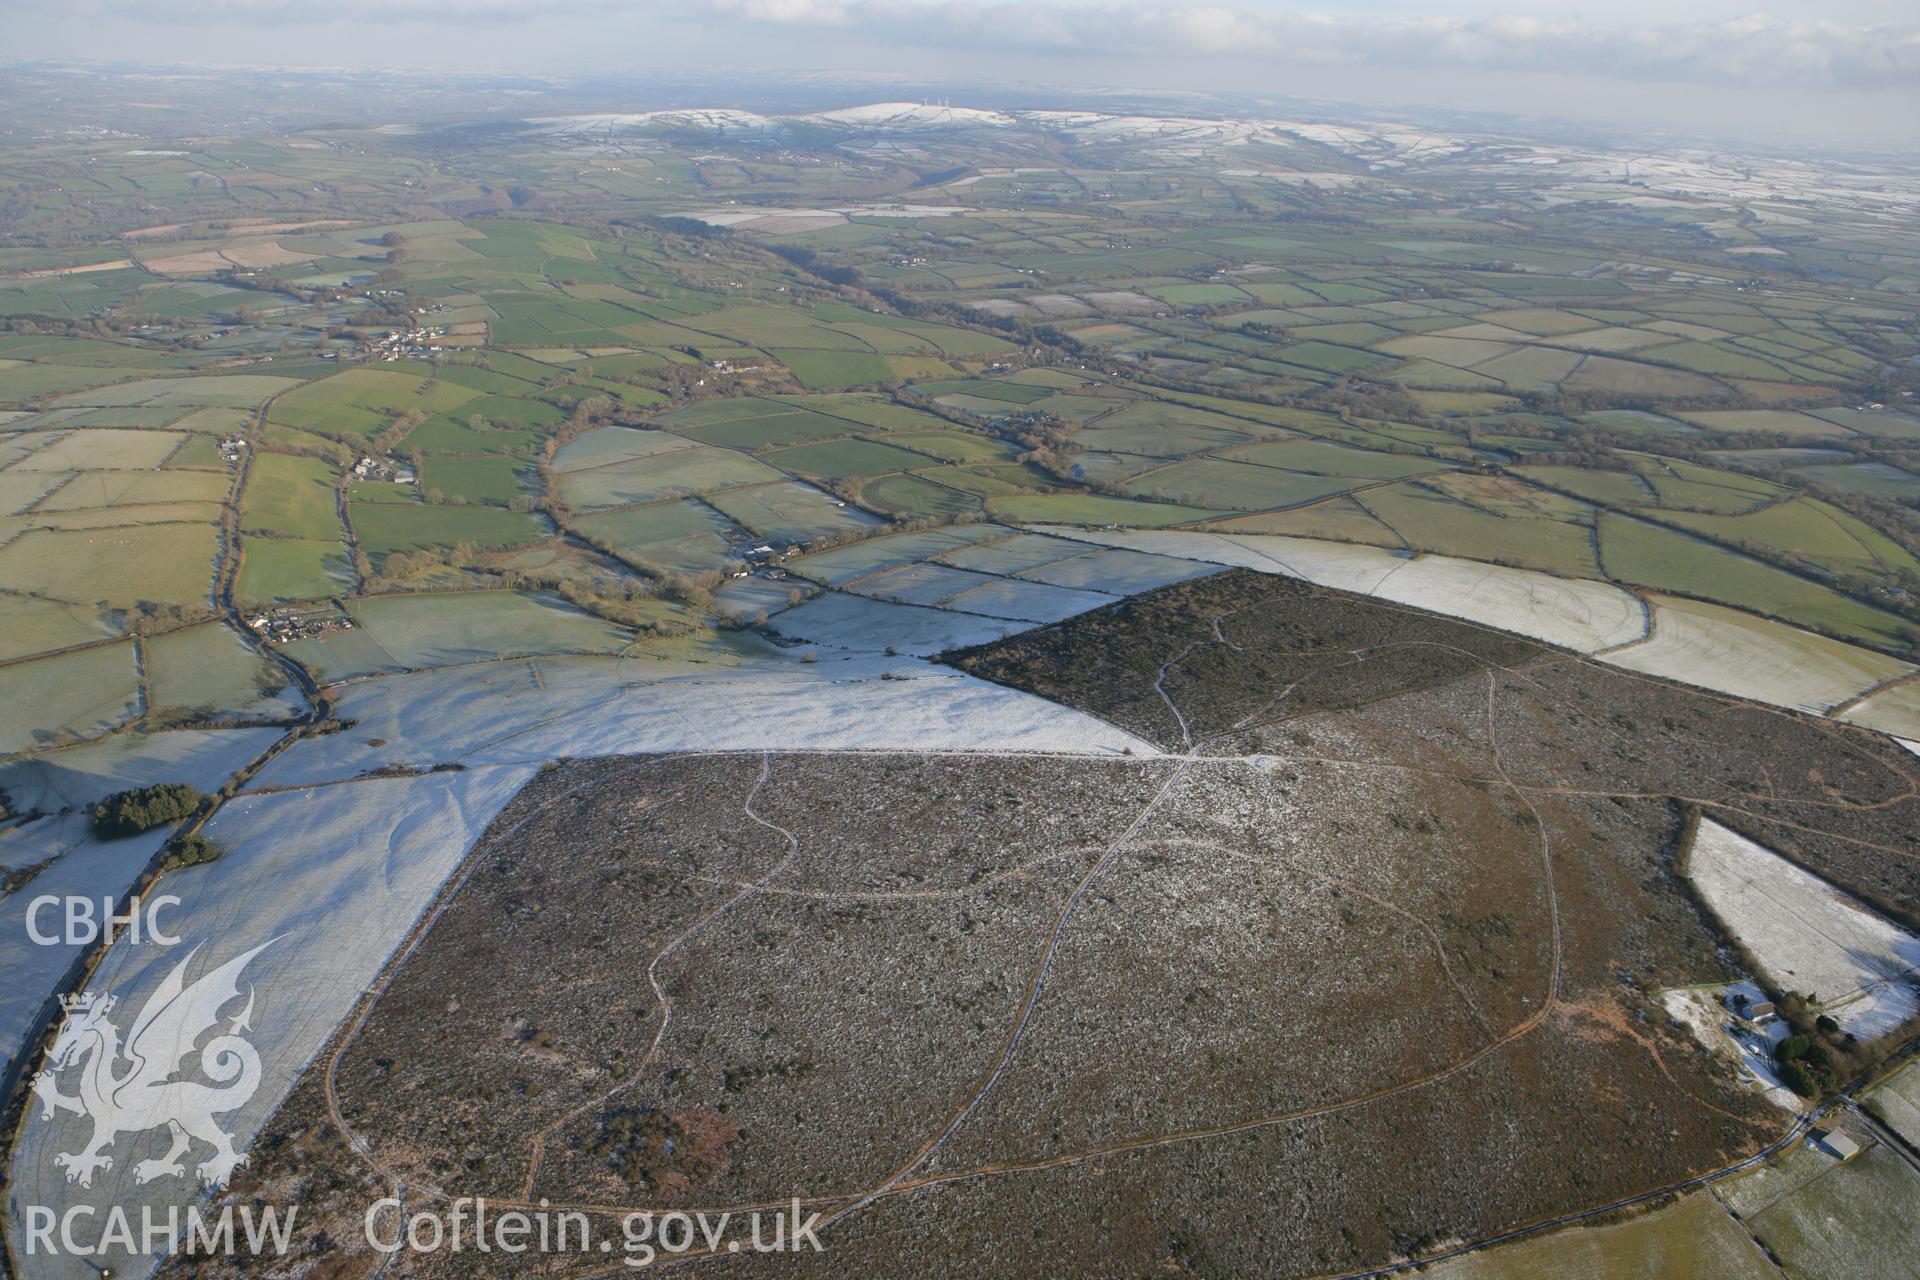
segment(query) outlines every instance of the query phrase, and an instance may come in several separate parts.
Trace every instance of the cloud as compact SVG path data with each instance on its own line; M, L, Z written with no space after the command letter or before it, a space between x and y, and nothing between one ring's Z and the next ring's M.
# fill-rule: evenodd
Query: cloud
M1717 21L1594 22L1542 14L1452 16L1332 14L1245 4L1139 0L448 0L414 11L383 0L332 0L321 15L308 0L73 0L65 12L102 21L180 26L287 26L317 22L388 27L396 24L547 28L545 36L591 30L607 43L700 26L710 36L857 41L867 46L933 52L947 50L1089 58L1219 58L1243 65L1259 63L1413 71L1530 72L1629 81L1733 86L1758 89L1920 89L1920 25L1891 26L1760 15ZM0 10L31 11L29 0L0 0Z
M909 45L1023 52L1139 56L1178 54L1262 58L1332 66L1545 72L1631 80L1698 82L1756 87L1851 88L1920 87L1920 28L1877 27L1757 16L1724 21L1649 25L1604 25L1523 15L1476 17L1409 16L1357 17L1236 6L1133 3L978 3L973 0L698 0L697 6L718 18L790 28L831 28L876 40Z

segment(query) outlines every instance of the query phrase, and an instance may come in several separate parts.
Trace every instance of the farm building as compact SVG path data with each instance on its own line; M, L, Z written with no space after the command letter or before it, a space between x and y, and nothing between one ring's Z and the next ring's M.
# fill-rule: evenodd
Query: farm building
M1848 1162L1860 1154L1863 1149L1859 1143L1843 1131L1833 1127L1815 1127L1811 1136L1814 1141L1842 1163Z

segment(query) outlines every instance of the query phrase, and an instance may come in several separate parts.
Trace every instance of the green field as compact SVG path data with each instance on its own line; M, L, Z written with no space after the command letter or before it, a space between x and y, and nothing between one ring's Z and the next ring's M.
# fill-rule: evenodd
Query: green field
M379 504L355 503L350 506L350 516L358 543L368 555L377 559L393 553L452 548L464 542L480 548L498 548L534 541L547 536L547 525L536 515L482 506L453 506L425 504Z
M1549 487L1568 492L1594 503L1621 506L1656 505L1659 500L1655 490L1634 470L1597 470L1564 466L1518 467L1515 472Z
M687 495L706 495L730 488L782 479L781 473L759 460L730 450L694 445L676 451L652 453L638 458L565 471L560 478L559 493L574 508L586 510L625 505Z
M0 594L0 660L9 660L106 639L116 632L97 608L87 605L79 605L18 595Z
M532 452L546 429L560 422L566 415L553 405L541 401L493 396L480 396L460 404L457 409L430 417L408 433L403 442L405 448L431 454L495 454Z
M516 498L528 496L534 484L531 469L525 462L506 458L430 457L425 459L419 483L421 488L430 498L437 492L449 499L461 499L469 502L505 505Z
M784 481L711 494L706 501L761 538L803 543L819 536L865 531L881 523L877 517L849 505L818 488L798 481Z
M251 446L235 592L246 605L340 597L365 624L303 652L331 673L442 664L575 633L577 612L494 592L455 603L366 603L348 546L366 553L376 591L396 553L471 546L508 554L409 567L409 588L464 588L513 571L655 603L653 575L731 570L752 548L871 534L896 521L957 522L931 540L879 538L824 554L879 567L971 543L980 518L1315 537L1492 561L1694 595L1895 649L1912 635L1920 426L1907 396L1920 346L1912 253L1879 216L1816 192L1781 223L1777 196L1692 191L1681 201L1536 165L1505 172L1492 152L1467 166L1420 152L1392 162L1277 133L1231 144L1019 129L903 132L868 150L807 125L768 147L668 131L606 146L510 128L437 130L467 108L437 97L432 134L395 134L339 122L307 133L202 120L190 93L170 112L166 144L139 143L145 106L103 138L61 132L29 101L0 267L0 657L22 658L117 635L137 602L208 609L223 508L236 474L219 442L240 432ZM147 646L154 709L163 715L247 699L258 663L209 623ZM656 223L693 209L791 210L926 198L952 217L864 215L791 236ZM342 528L336 481L377 436L379 450L419 464L419 484L352 483ZM389 360L384 335L418 325L433 336ZM1846 597L1836 587L1885 593L1884 609ZM397 209L476 211L393 222Z
M0 589L44 596L56 600L126 609L144 601L196 607L207 603L216 545L214 526L182 523L67 531L31 529L0 548Z
M1433 1280L1632 1280L1776 1280L1780 1272L1709 1192L1695 1192L1672 1205L1621 1222L1597 1227L1577 1226L1480 1251L1462 1259L1440 1263L1424 1273Z
M686 426L675 424L680 434L707 444L751 451L777 448L848 435L861 429L859 424L821 414L778 406L768 402L757 402L766 412L728 421Z
M1127 481L1124 487L1128 493L1218 510L1258 510L1293 506L1349 490L1355 482L1345 477L1316 475L1218 458L1203 458L1148 472Z
M977 435L956 431L894 433L888 437L888 443L952 462L967 464L1005 460L1014 455L1014 450L1006 444Z
M1824 586L1715 545L1626 516L1606 514L1601 517L1600 542L1607 573L1616 580L1697 597L1742 608L1849 639L1876 645L1898 644L1908 625L1894 616L1844 597Z
M1659 505L1722 514L1737 514L1749 511L1786 493L1781 488L1764 480L1714 469L1675 459L1634 455L1629 459L1659 497Z
M385 429L397 415L413 410L428 415L447 411L477 396L477 391L451 382L438 382L429 387L423 375L409 371L355 368L326 377L279 396L273 403L269 416L274 422L334 438L369 437Z
M769 353L787 367L801 384L810 389L828 390L880 384L895 380L895 371L884 356L860 351L825 351L784 349L769 347Z
M285 688L287 676L256 653L222 623L210 623L150 639L143 644L143 659L148 681L151 715L190 714L199 717L242 711L261 700L266 691Z
M935 517L949 518L981 509L982 503L978 495L936 482L946 469L935 469L927 478L917 475L889 475L862 485L859 496L867 506L886 511L899 518Z
M1600 576L1593 554L1590 528L1583 524L1537 516L1492 513L1409 482L1369 491L1359 497L1363 506L1413 547L1444 554L1505 563L1573 576Z
M245 540L240 570L235 583L236 595L243 600L264 603L322 598L352 589L355 581L345 547L340 542L273 538L252 538Z
M335 485L340 472L320 459L263 452L252 461L242 502L241 527L245 533L270 533L281 537L320 540L336 539L342 533L337 512Z
M1291 440L1256 444L1226 451L1223 456L1230 459L1260 463L1267 466L1329 475L1366 479L1397 479L1444 469L1449 464L1423 457L1375 452L1317 441Z
M1725 516L1673 511L1662 517L1667 521L1726 542L1754 545L1836 573L1883 577L1897 583L1902 572L1920 574L1920 561L1898 544L1850 514L1816 500L1798 499L1769 506L1747 515Z
M730 560L739 560L735 544L745 542L745 535L733 523L704 502L692 499L618 508L581 517L576 521L579 531L612 547L624 557L636 557L668 571L695 573L715 569Z
M0 703L8 712L0 721L0 752L14 752L98 735L122 724L138 712L139 698L134 644L121 643L28 662L0 666Z
M937 459L878 441L849 439L773 451L762 456L767 463L795 475L828 480L880 475L932 465Z
M1887 463L1874 462L1811 466L1798 468L1796 473L1810 480L1844 492L1906 500L1920 499L1920 476Z

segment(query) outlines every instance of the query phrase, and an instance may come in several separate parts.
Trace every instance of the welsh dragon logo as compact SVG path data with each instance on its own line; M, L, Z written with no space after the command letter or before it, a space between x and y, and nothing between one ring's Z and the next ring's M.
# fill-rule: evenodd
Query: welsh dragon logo
M62 998L67 1015L43 1069L31 1083L46 1122L62 1111L93 1120L92 1138L81 1151L55 1156L68 1181L90 1187L95 1171L113 1168L111 1151L121 1134L137 1134L163 1126L171 1132L171 1147L162 1157L138 1161L133 1170L137 1183L186 1174L184 1160L196 1140L214 1150L195 1170L202 1184L220 1189L246 1160L214 1116L242 1107L256 1091L262 1079L259 1055L240 1033L249 1030L255 1000L249 988L245 1005L221 1032L196 1049L197 1042L220 1021L221 1010L242 995L237 981L244 967L271 942L252 949L188 984L184 978L198 948L172 970L143 1005L123 1040L110 1016L118 1000L91 992ZM210 1085L178 1077L193 1056ZM78 1072L78 1094L62 1093L59 1078L66 1072Z

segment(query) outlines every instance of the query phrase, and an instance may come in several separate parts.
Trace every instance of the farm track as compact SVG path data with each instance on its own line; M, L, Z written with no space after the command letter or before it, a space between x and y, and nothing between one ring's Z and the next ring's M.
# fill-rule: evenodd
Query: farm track
M1647 632L1642 637L1591 651L1571 649L1545 641L1534 641L1554 654L1553 660L1598 663L1609 675L1655 686L1678 688L1690 695L1710 698L1723 703L1727 709L1744 709L1772 715L1798 716L1831 728L1840 723L1833 718L1851 704L1843 703L1818 715L1643 672L1605 662L1606 655L1648 643L1656 636L1659 614L1645 598L1644 589L1626 587L1618 582L1607 584L1634 594L1646 616ZM1471 619L1456 617L1381 598L1374 594L1399 566L1367 587L1322 587L1284 561L1251 544L1234 543L1225 535L1202 529L1237 550L1248 551L1278 568L1281 576L1323 589L1360 597L1370 606L1395 611L1410 616L1441 620L1498 637L1514 634ZM1920 680L1920 669L1856 695L1858 700L1909 680ZM1050 535L1104 549L1119 545L1074 537L1072 533L1062 529ZM1235 567L1231 562L1212 561L1170 552L1155 552L1173 558L1220 565L1224 569ZM1905 780L1913 780L1903 769L1893 769ZM1856 743L1848 742L1849 750L1861 750ZM1887 759L1875 757L1884 766Z
M237 794L258 772L300 738L306 727L323 717L328 705L304 668L258 637L240 614L233 600L232 586L239 567L238 512L254 450L249 447L234 480L222 517L220 551L211 589L213 601L230 627L244 643L293 677L308 704L308 712L288 723L288 729L258 756L228 777L222 788L179 826L178 836L198 834L230 795ZM19 1126L25 1123L28 1110L16 1086L33 1075L48 1046L47 1036L59 1010L57 991L84 990L109 952L110 944L102 940L83 950L43 1006L6 1082L10 1139L5 1147L10 1152L17 1144ZM171 841L156 852L115 905L123 912L131 902L140 900L165 874ZM144 654L145 639L136 640L142 714L129 724L143 718L151 703ZM263 427L272 401L271 397L256 410L252 433ZM125 641L111 640L75 648L93 648Z
M243 616L235 599L235 587L243 555L240 527L240 510L260 438L276 397L269 397L257 408L249 435L249 447L244 451L221 525L221 557L214 579L213 604L223 615L228 626L251 648L288 675L309 704L310 711L299 723L309 723L326 718L331 704L305 667L285 655L279 648L260 638Z
M868 1191L853 1196L805 1198L797 1202L803 1206L828 1205L819 1225L823 1228L883 1198L1002 1174L1036 1172L1071 1166L1104 1157L1235 1135L1335 1114L1423 1089L1461 1074L1539 1027L1558 1005L1561 973L1561 929L1551 844L1544 822L1530 800L1516 789L1516 795L1526 804L1540 833L1552 943L1552 956L1547 990L1539 1008L1522 1021L1463 1058L1443 1069L1359 1095L1315 1106L1224 1125L1200 1127L1115 1141L1076 1152L1019 1161L998 1162L963 1171L910 1177L973 1114L1004 1073L1027 1028L1074 906L1190 769L1195 760L1188 755L1162 787L1076 887L1054 924L1027 1000L990 1073L939 1134L921 1147L911 1160ZM626 1213L650 1211L640 1206L600 1206L577 1204L560 1206L585 1212ZM1490 739L1493 735L1497 677L1489 670L1487 720ZM783 1207L776 1203L680 1211L685 1212L746 1212ZM611 1276L631 1268L619 1264L582 1271L581 1276ZM666 1265L680 1265L725 1256L718 1251L674 1259ZM1161 665L1160 678L1191 651L1192 645ZM1494 740L1496 768L1505 779ZM1156 690L1173 705L1157 680ZM1185 716L1173 707L1185 731Z
M1218 1125L1133 1136L1072 1152L1003 1161L947 1172L919 1172L980 1108L1009 1069L1031 1025L1076 906L1197 763L1247 760L1240 756L1207 756L1201 748L1218 733L1196 741L1186 715L1165 687L1166 678L1201 642L1197 640L1160 664L1154 687L1181 728L1184 750L1164 757L1176 766L1156 794L1081 877L1053 923L1037 961L1026 998L990 1066L944 1124L886 1176L866 1188L805 1198L802 1205L823 1208L823 1225L840 1221L881 1200L943 1185L1072 1166L1105 1157L1225 1137L1327 1116L1418 1091L1458 1076L1537 1029L1559 1005L1563 947L1552 841L1533 797L1547 795L1688 799L1705 807L1740 811L1725 800L1524 785L1513 778L1500 751L1496 717L1502 674L1529 683L1524 672L1487 664L1486 730L1494 775L1479 781L1499 783L1527 808L1538 832L1551 939L1551 963L1540 1005L1522 1019L1450 1065L1420 1076L1321 1104ZM398 1187L405 1184L346 1122L340 1110L337 1075L341 1059L365 1026L375 1004L485 856L520 831L547 806L613 779L604 777L582 785L544 804L474 853L370 989L327 1060L324 1083L329 1119L359 1158ZM657 967L686 941L752 894L802 892L770 888L768 883L788 866L798 850L798 837L756 815L750 807L769 777L771 756L761 751L761 775L745 805L749 817L788 839L788 852L764 875L752 881L720 882L736 890L723 906L703 917L656 954L647 972L664 1015L641 1072L658 1062L672 1004L657 982ZM553 1208L603 1214L668 1211L660 1206L540 1202L533 1195L547 1136L640 1079L638 1073L612 1090L576 1108L536 1136L534 1152L518 1198L493 1202L505 1208ZM1606 1206L1515 1229L1423 1263L1629 1206L1672 1191L1702 1184L1756 1164L1789 1143L1806 1126L1804 1118L1789 1133L1756 1155L1721 1170ZM1821 807L1868 809L1903 803L1917 791L1913 777L1898 769L1908 785L1906 794L1867 804L1807 801ZM742 1212L783 1207L774 1203L711 1206L683 1212ZM1235 648L1222 626L1226 615L1208 620L1211 642ZM1326 764L1362 768L1401 768L1380 762L1326 760ZM452 1199L443 1188L414 1185L407 1190L436 1199ZM579 1272L583 1275L615 1275L631 1269L621 1264ZM1750 706L1774 714L1791 714L1735 699L1724 699L1729 705ZM1406 1266L1391 1266L1352 1275L1387 1275ZM623 777L661 757L653 757L611 776ZM698 1261L710 1254L676 1258L673 1263ZM1350 661L1357 656L1347 651L1327 651ZM697 752L688 754L744 755L740 752ZM1025 866L1003 873L1008 876L1026 874Z
M727 914L789 868L801 846L797 836L789 830L762 817L753 810L753 803L771 776L771 752L762 751L760 774L742 806L744 814L757 824L780 835L786 843L786 851L764 875L743 885L717 908L701 917L656 952L645 971L660 1017L658 1028L640 1065L631 1077L567 1113L535 1133L522 1195L531 1200L549 1136L588 1111L635 1084L658 1059L672 1016L673 1001L659 981L659 966L714 921Z
M349 571L353 574L353 586L351 594L357 596L366 594L368 584L360 566L365 563L350 513L347 472L343 470L335 485L334 494L337 518L340 523L348 556Z
M842 1219L884 1198L957 1182L1068 1166L1107 1156L1239 1134L1330 1115L1412 1092L1457 1076L1540 1026L1558 1004L1561 962L1560 922L1551 844L1537 810L1499 765L1496 743L1495 760L1501 778L1529 808L1540 833L1552 942L1551 970L1540 1006L1518 1023L1446 1068L1369 1092L1313 1106L1227 1124L1138 1136L1054 1156L1000 1162L960 1171L912 1176L973 1116L1005 1074L1030 1027L1075 907L1203 757L1190 752L1165 758L1178 763L1161 787L1079 880L1052 924L1024 1001L990 1068L941 1128L889 1174L865 1190L802 1199L803 1206L825 1206L822 1227ZM327 1060L325 1083L328 1118L359 1157L396 1186L402 1182L347 1125L339 1109L337 1065L366 1023L375 1002L479 863L484 849L471 856L467 865L361 1002L361 1009ZM535 1159L517 1199L492 1201L504 1208L544 1208L620 1214L649 1211L657 1206L576 1204L534 1200L533 1186L546 1135L603 1101L608 1094L580 1106L536 1137ZM653 982L655 966L674 948L764 884L786 866L797 850L797 839L780 827L791 843L786 857L767 875L742 885L728 902L667 944L648 968ZM1156 686L1193 743L1183 714L1159 681L1194 649L1196 642L1162 664ZM1493 733L1497 676L1488 671L1488 734ZM709 1207L705 1212L741 1212L782 1207L771 1203ZM489 851L524 828L532 813L486 846ZM415 1186L410 1189L442 1201L453 1199L443 1188ZM646 1066L656 1062L665 1029L664 1021L650 1048ZM581 1275L613 1275L631 1269L619 1264L585 1271ZM1210 624L1218 643L1230 644L1215 618ZM567 792L548 805L605 781L597 780ZM762 752L762 777L754 793L765 783L769 757ZM670 1008L655 982L656 997Z

